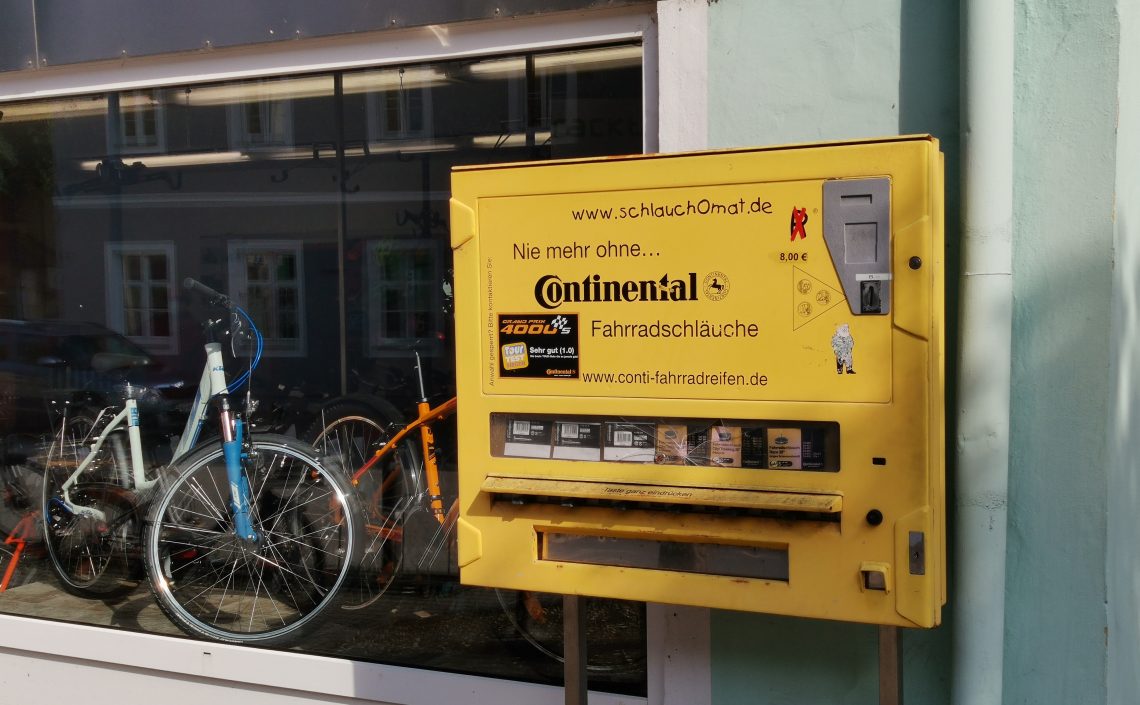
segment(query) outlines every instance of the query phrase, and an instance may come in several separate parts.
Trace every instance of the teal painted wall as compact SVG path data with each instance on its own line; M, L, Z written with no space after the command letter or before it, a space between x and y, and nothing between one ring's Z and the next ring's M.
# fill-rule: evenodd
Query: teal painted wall
M835 705L843 703L873 704L877 702L877 629L872 626L716 611L712 620L712 705Z
M1014 313L1004 696L1006 704L1103 703L1106 697L1106 452L1113 266L1113 206L1116 170L1115 130L1119 48L1116 0L1052 1L1024 0L1016 4L1015 109Z
M1140 10L1134 0L1016 0L1014 303L1009 515L1003 701L1008 704L1135 703L1140 699L1136 662L1140 629L1140 561L1137 557L1135 519L1140 503L1138 419L1140 412L1140 92L1140 52L1121 40L1121 27L1140 30ZM830 0L791 3L720 0L709 7L709 143L715 147L928 132L941 138L947 157L948 296L952 306L957 271L959 58L958 1L880 0L856 3ZM711 617L713 705L760 704L866 703L875 701L875 631L868 627L718 612ZM952 584L945 625L937 631L905 633L905 696L907 703L948 703L949 643L956 606Z
M1140 597L1140 551L1137 547L1137 519L1140 515L1140 408L1140 41L1140 3L1126 1L1118 3L1121 25L1120 36L1133 39L1120 42L1119 114L1116 173L1117 181L1114 290L1111 349L1116 360L1110 376L1109 432L1108 553L1108 704L1128 705L1140 698Z
M947 158L947 271L957 270L959 58L958 3L954 0L813 0L793 3L720 0L709 6L709 147L723 147L924 133L937 135ZM714 611L711 620L712 705L829 705L877 702L877 628L867 626ZM910 704L939 705L949 702L950 627L946 624L937 630L904 632L904 700ZM956 339L951 330L947 350L953 350ZM948 296L953 299L954 277L950 275ZM945 609L944 621L952 621L952 609Z
M709 147L813 141L897 134L899 124L900 0L864 0L856 3L839 0L804 0L793 3L768 1L722 0L709 6Z

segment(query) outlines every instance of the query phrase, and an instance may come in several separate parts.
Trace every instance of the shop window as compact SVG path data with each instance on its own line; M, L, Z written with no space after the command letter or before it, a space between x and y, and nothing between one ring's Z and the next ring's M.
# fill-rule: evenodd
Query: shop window
M158 354L176 354L178 350L177 330L175 324L175 251L172 243L107 243L106 249L107 293L107 324L113 329L118 331L151 352Z
M435 242L374 240L368 246L368 264L366 270L368 295L367 299L369 328L368 341L370 355L382 355L386 352L405 350L410 346L419 343L420 352L429 352L437 340L441 317L439 301L442 283L439 271L438 247Z
M261 430L314 437L339 416L360 421L361 436L333 438L338 460L358 469L400 418L412 417L420 394L411 346L418 343L426 395L438 404L454 391L448 202L451 167L500 161L631 153L642 149L641 48L631 45L487 56L457 55L455 60L167 87L68 99L3 104L0 139L16 160L0 202L18 236L0 245L0 302L7 318L63 319L70 326L104 323L147 349L149 356L115 348L100 369L79 377L39 330L35 344L0 351L0 435L40 453L40 439L54 437L43 393L63 387L110 394L126 379L147 386L139 401L147 472L167 461L202 372L204 341L219 341L231 379L244 367L246 350L206 322L226 314L181 285L187 275L227 294L248 311L265 336L265 360L248 387L257 406L230 399ZM362 568L317 621L281 646L300 653L550 684L562 683L560 599L460 585L454 528L442 527L425 504L415 460L400 457L404 486L373 469L362 476L359 503L372 522L360 530ZM142 524L120 527L132 550L108 562L104 575L76 574L115 591L115 598L60 587L58 565L42 550L28 550L0 597L0 611L166 635L182 633L157 607L144 579ZM641 696L647 687L643 606L596 599L588 608L591 688ZM0 520L30 516L42 527L42 465L30 465L28 474L0 478ZM454 415L433 426L445 509L459 491ZM267 546L306 570L320 564L321 540L314 534L297 543ZM283 585L249 583L243 568L219 575L233 586L218 614L241 611L229 598ZM229 532L218 536L217 565L229 568ZM93 482L116 479L116 458L107 458ZM211 517L190 517L192 530L209 537ZM393 524L375 521L392 500L400 509ZM305 516L290 512L283 528L296 534ZM125 168L106 172L107 154L121 153ZM111 496L149 501L124 485ZM200 438L211 441L218 428L212 417ZM98 546L120 548L119 534ZM173 561L201 557L180 551Z
M284 356L305 355L305 315L303 281L303 251L300 241L274 241L240 240L229 243L229 292L248 312L259 327L264 337L265 354Z

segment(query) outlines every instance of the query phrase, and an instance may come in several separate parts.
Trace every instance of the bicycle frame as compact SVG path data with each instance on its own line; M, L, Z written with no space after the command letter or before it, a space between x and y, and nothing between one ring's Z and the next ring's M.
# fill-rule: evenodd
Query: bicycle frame
M98 508L74 504L71 499L70 492L78 482L80 477L90 466L107 440L112 439L116 468L119 474L118 482L125 487L131 481L136 491L144 491L156 484L157 479L148 480L145 476L137 400L128 397L123 407L96 437L90 447L90 451L60 487L60 497L52 500L63 504L67 511L74 515L90 517L99 521L106 521L106 515ZM127 427L130 466L128 475L125 465L128 457L121 445L121 440L111 435L125 423ZM57 442L61 456L66 436L66 416L61 426ZM103 409L95 420L96 425L108 411Z
M14 546L8 565L0 581L0 592L6 591L18 565L28 542L32 539L33 525L39 518L38 512L29 512L24 515L4 540L3 545Z
M174 453L174 461L178 460L193 448L196 444L203 426L209 403L215 394L226 389L226 383L220 343L207 343L205 347L206 353L206 362L197 391L191 406L191 410Z
M414 431L419 430L429 497L430 507L433 515L441 526L445 526L452 511L444 512L432 424L454 413L457 407L457 398L453 397L433 409L428 401L424 385L421 355L415 350L416 369L421 396L417 404L417 418L399 431L381 447L376 451L372 458L353 474L351 480L354 486L358 485L360 479L368 470L392 451L402 439Z
M192 407L174 456L173 464L195 446L201 431L210 400L216 397L220 397L220 423L223 439L223 448L228 484L230 491L235 530L240 538L256 542L257 536L252 528L250 514L250 492L248 482L241 470L241 450L244 437L244 425L242 421L233 417L228 401L228 389L220 343L207 343L205 347L206 353L206 363Z
M172 465L192 449L199 438L210 400L217 396L221 398L221 422L227 474L236 530L241 538L252 541L257 538L251 527L248 483L241 471L241 446L243 438L243 425L239 419L234 419L229 409L227 384L220 343L209 343L205 345L206 360L199 386L172 461ZM99 508L73 504L69 493L97 456L98 452L110 438L115 445L116 467L120 473L118 480L123 487L133 486L135 493L144 492L158 483L158 478L146 479L137 400L128 397L123 407L95 438L90 452L63 483L60 490L64 507L72 514L91 517L100 521L107 519ZM128 476L125 466L127 458L118 438L112 435L126 422L129 449L130 471ZM66 433L66 417L59 435L60 453ZM104 414L105 410L96 418L96 425Z
M445 523L447 517L443 507L434 439L431 424L448 416L457 410L457 398L453 397L433 409L425 399L417 403L417 418L394 434L384 445L379 448L367 462L354 472L351 479L354 486L359 484L360 478L378 462L394 450L402 440L415 431L419 430L423 454L425 475L427 480L430 505L433 515L441 525Z

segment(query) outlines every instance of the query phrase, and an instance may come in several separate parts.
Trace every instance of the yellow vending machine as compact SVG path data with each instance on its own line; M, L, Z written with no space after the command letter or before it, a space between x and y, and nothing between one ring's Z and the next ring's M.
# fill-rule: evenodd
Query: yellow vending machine
M937 626L946 597L944 465L943 160L936 139L919 136L842 143L457 168L453 173L452 232L455 271L460 479L459 559L463 583L914 627Z

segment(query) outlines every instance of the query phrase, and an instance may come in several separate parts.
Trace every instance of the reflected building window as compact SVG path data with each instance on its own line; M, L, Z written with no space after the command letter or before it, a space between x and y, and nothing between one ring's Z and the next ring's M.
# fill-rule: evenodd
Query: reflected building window
M300 241L237 240L229 242L229 291L256 322L264 337L265 354L283 356L300 356L306 354L303 278L303 249Z
M381 89L367 94L369 139L374 142L389 140L434 137L432 115L432 94L431 87L437 80L438 72L433 69L416 68L410 69L401 68L397 70L380 71L372 76L373 85Z
M438 245L433 242L411 241L372 240L368 247L367 281L368 335L369 354L374 356L392 352L405 352L409 346L421 341L420 352L430 353L438 341L438 333L441 329L440 287L442 282L439 270Z
M160 98L161 91L153 89L130 91L118 95L119 113L119 152L125 154L154 153L165 151L165 117L163 104Z
M105 252L107 279L107 325L154 354L178 354L177 330L173 323L175 315L175 249L173 243L166 242L107 243Z
M293 144L293 101L274 98L268 87L274 83L250 84L250 93L242 101L231 103L227 106L229 139L231 149L244 150L271 147L289 146Z

